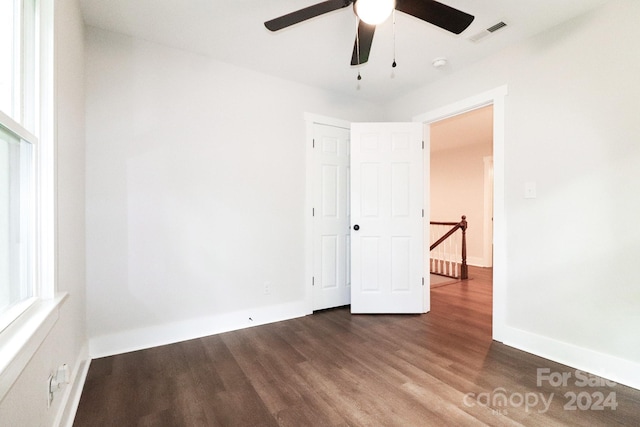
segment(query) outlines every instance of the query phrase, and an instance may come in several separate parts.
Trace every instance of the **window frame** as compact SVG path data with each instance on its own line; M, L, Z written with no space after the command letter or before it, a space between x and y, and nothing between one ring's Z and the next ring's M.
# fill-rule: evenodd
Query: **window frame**
M39 170L46 167L52 159L42 152L44 147L39 141L37 134L46 135L50 130L42 126L39 119L47 117L38 110L45 107L50 100L41 97L46 91L40 92L41 87L45 88L52 80L43 81L53 70L52 66L46 67L53 55L46 55L48 49L53 50L53 44L47 41L54 38L45 25L52 21L52 14L45 16L48 0L11 0L13 4L13 32L14 36L12 58L13 65L11 111L7 112L0 111L0 126L20 142L20 167L27 166L30 172L27 176L20 172L19 215L22 216L24 203L28 204L28 220L24 222L20 221L20 240L28 242L12 262L20 261L19 275L20 279L29 282L18 286L28 286L28 296L10 305L6 311L0 314L0 333L42 295L53 296L53 290L47 292L52 283L48 280L48 287L43 281L46 277L40 273L45 258L54 255L40 250L41 234L48 229L46 222L47 211L40 208L47 190L42 188L46 181L45 176L49 174ZM28 159L24 159L23 143L29 144L31 153Z
M14 255L21 264L17 271L21 279L25 279L29 288L29 296L13 303L5 311L0 313L0 333L4 330L33 304L37 301L40 287L36 280L36 275L38 260L35 253L38 241L36 230L37 219L36 214L37 207L35 174L38 143L38 138L0 110L0 128L19 141L21 152L23 143L30 145L30 159L24 159L24 153L20 152L20 182L28 181L25 189L21 184L18 196L20 208L19 216L23 214L22 209L26 203L29 212L27 221L19 223L21 239L29 242L22 247L19 255ZM28 174L24 175L24 161L28 161Z
M21 14L31 13L31 18L21 18L32 26L31 36L22 36L22 43L29 43L33 48L32 52L27 49L30 59L21 58L20 87L21 108L16 120L0 110L0 126L33 146L32 175L34 192L32 257L33 296L12 308L14 317L4 329L0 329L0 401L4 398L50 332L59 317L59 311L68 294L56 292L55 214L55 150L54 19L54 0L21 0Z

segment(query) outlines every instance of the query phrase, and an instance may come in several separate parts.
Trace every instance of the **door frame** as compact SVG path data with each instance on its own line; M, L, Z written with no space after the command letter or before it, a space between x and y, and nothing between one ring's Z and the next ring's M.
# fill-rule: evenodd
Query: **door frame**
M483 230L483 267L493 267L493 258L492 254L493 243L492 239L493 235L493 152L492 155L483 157L483 213L484 217Z
M504 341L506 330L506 309L507 249L505 207L505 98L508 93L507 84L429 111L413 117L412 121L424 123L425 129L425 134L428 135L428 130L431 123L489 105L493 105L493 152L494 168L493 191L493 241L494 245L493 254L493 302L492 325L492 338L497 341ZM428 154L428 147L425 147L425 159Z
M314 273L313 244L313 220L314 196L313 158L314 152L313 148L314 128L315 124L338 127L347 129L351 129L351 122L344 120L305 112L304 117L306 129L305 148L306 157L305 166L305 180L306 184L305 193L305 209L304 213L305 223L305 276L303 281L304 285L304 298L306 311L305 314L313 314L313 285L312 280Z

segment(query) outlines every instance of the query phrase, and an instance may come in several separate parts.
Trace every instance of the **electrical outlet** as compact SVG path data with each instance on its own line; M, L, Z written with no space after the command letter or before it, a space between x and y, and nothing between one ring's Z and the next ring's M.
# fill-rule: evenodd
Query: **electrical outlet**
M68 365L64 364L59 367L55 373L49 375L47 382L48 402L48 408L50 408L54 397L54 393L60 390L67 384L70 382L69 369Z
M270 295L271 293L271 283L270 281L266 281L265 283L264 281L264 294L266 295Z
M47 394L48 398L47 400L48 404L47 407L50 408L53 400L54 395L53 391L53 387L54 377L52 373L48 378L47 383Z
M534 181L528 181L530 182L525 182L524 187L524 198L527 199L534 199L537 197L536 182Z

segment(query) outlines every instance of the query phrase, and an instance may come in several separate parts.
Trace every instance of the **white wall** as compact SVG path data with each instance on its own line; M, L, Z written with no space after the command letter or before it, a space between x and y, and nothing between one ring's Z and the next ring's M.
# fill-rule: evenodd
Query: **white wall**
M377 107L212 60L205 57L89 27L87 31L87 256L89 329L92 355L110 354L305 314L305 223L305 112L349 120L378 120ZM271 295L263 295L265 281L271 282Z
M56 102L56 158L57 180L56 189L57 291L68 292L69 296L60 308L58 320L5 398L0 403L0 426L21 426L54 425L61 420L68 420L73 412L78 389L82 382L88 356L87 345L85 302L85 248L84 207L84 67L83 49L84 39L82 18L76 0L55 0ZM73 375L73 384L56 394L51 408L47 409L47 377L62 364L68 364Z
M640 176L640 79L640 54L638 50L640 1L624 0L611 2L605 7L541 35L400 99L388 106L389 115L396 120L404 120L507 83L505 145L505 200L508 261L505 267L507 276L507 321L509 328L505 342L640 388L640 335L636 332L640 321L640 288L635 259L640 252L640 228L634 225L635 214L640 211L640 192L636 189ZM537 199L524 199L524 182L537 182Z

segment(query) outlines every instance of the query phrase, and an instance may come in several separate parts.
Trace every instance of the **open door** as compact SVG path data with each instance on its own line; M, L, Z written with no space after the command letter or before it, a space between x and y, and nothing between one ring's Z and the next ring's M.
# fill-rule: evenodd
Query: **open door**
M351 313L422 313L427 311L425 295L430 289L424 278L423 248L424 228L423 220L424 178L423 125L419 123L353 123L351 129L351 289Z
M317 310L348 305L351 297L349 268L350 264L350 248L349 217L350 213L349 194L349 129L315 123L313 127L313 181L314 185L313 216L313 310Z

